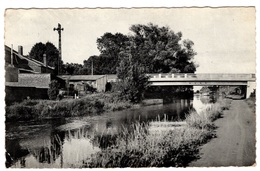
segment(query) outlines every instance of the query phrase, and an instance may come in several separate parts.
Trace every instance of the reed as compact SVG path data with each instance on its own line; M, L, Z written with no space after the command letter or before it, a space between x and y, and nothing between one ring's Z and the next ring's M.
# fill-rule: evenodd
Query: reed
M229 100L222 100L208 107L204 110L199 113L198 113L195 111L191 111L189 115L186 117L186 121L189 126L201 129L206 129L210 130L215 129L215 126L213 122L217 119L222 117L223 111L229 109L231 101Z
M170 129L163 132L164 133L153 134L149 131L150 127L149 123L136 123L132 125L127 129L123 129L122 133L117 138L114 145L112 145L93 155L86 160L84 167L96 168L105 167L185 167L193 160L199 158L199 147L207 142L212 138L215 137L214 128L215 128L213 122L220 117L223 110L228 109L229 102L225 101L226 102L220 102L208 108L199 114L192 110L186 120L187 124L181 126L175 129ZM166 118L162 119L158 117L158 122L165 122Z

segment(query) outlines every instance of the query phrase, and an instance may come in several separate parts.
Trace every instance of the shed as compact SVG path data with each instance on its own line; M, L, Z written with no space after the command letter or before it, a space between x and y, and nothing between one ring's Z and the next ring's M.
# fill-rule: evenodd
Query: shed
M107 76L105 75L60 75L62 76L58 76L61 78L68 82L69 82L69 84L74 86L74 88L80 90L78 91L82 91L82 85L87 84L92 85L94 89L95 87L99 93L100 92L105 91L105 89L107 81Z

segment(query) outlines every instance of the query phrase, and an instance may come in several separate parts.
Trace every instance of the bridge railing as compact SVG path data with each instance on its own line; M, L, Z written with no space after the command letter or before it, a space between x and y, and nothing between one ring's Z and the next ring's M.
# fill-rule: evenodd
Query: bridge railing
M180 78L193 79L211 79L209 80L218 79L233 79L231 80L240 79L255 79L255 74L230 74L222 73L224 74L219 73L215 74L215 73L199 74L189 73L162 73L158 74L148 74L152 79L168 78L172 78L172 79L176 78L176 79Z

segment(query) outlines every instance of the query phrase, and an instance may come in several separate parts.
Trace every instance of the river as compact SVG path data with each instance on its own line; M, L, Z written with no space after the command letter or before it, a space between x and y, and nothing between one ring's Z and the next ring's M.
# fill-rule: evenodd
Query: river
M17 168L69 168L73 167L76 168L80 167L84 164L84 160L93 154L103 149L112 144L116 140L116 136L124 130L131 130L131 124L138 122L143 123L161 121L173 122L178 121L183 121L190 110L195 110L198 112L211 104L208 96L194 96L194 99L178 99L169 104L165 104L149 106L145 106L141 108L107 113L105 113L99 116L89 117L63 118L49 119L38 121L27 121L11 123L6 123L6 167Z

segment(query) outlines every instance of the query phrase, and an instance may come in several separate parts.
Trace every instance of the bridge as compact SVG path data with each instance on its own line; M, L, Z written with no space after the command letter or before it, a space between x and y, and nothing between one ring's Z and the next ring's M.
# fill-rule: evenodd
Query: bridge
M205 74L181 73L177 73L171 74L167 73L164 73L160 74L146 74L150 76L149 82L151 83L150 86L185 86L189 85L194 86L214 86L212 85L221 86L243 86L245 87L247 91L246 95L247 97L251 94L249 93L256 87L254 86L256 79L255 74L229 74L211 73Z

